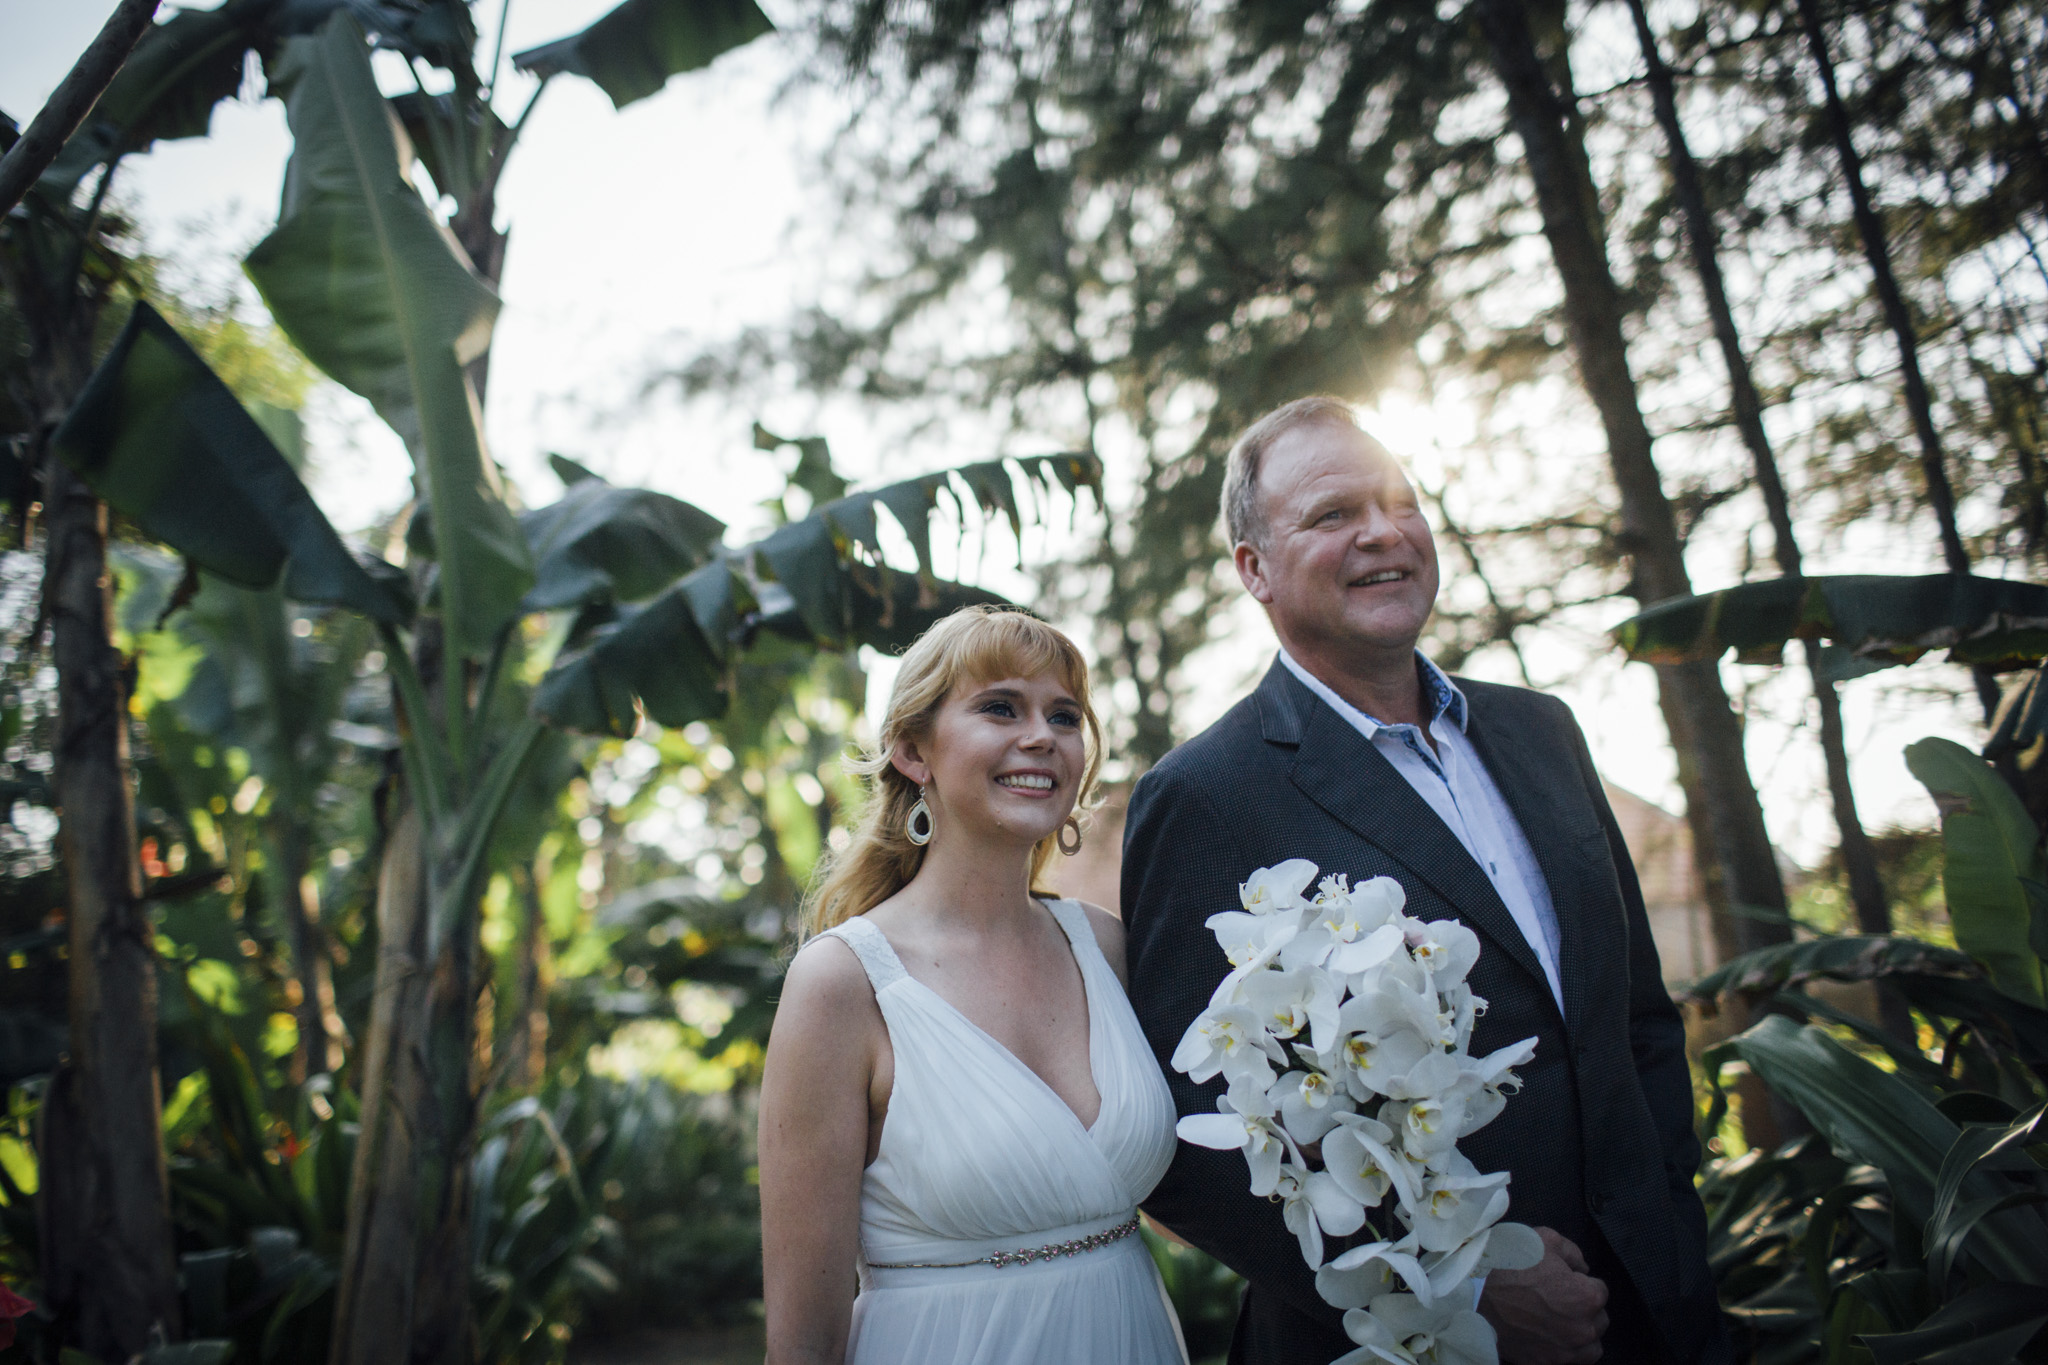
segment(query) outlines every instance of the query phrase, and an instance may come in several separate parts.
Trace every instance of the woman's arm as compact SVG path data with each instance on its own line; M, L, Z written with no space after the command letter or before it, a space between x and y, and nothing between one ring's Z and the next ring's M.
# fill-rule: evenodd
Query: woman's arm
M855 1268L859 1244L860 1190L870 1131L870 1093L887 1032L868 981L853 951L835 938L813 941L797 954L787 975L766 1054L760 1105L759 1156L768 1365L839 1365L844 1360L856 1287Z

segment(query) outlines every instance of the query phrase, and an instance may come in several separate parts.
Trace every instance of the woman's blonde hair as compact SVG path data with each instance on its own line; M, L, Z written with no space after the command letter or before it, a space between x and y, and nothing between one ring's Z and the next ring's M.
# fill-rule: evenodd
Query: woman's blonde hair
M921 866L925 850L908 838L907 822L920 790L889 761L898 742L929 737L942 703L962 683L983 683L1055 673L1083 713L1086 758L1074 815L1082 816L1091 800L1101 763L1101 730L1089 698L1087 665L1073 642L1056 628L1019 608L976 605L959 610L934 625L903 656L875 748L850 762L851 769L868 779L870 792L845 848L822 861L800 916L800 941L873 908L907 886ZM1037 843L1029 866L1032 894L1055 850L1056 834Z

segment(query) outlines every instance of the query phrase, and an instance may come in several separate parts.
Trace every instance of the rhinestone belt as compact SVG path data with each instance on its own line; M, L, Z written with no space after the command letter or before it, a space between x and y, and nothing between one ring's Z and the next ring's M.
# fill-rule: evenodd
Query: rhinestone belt
M1141 1224L1135 1213L1129 1220L1112 1228L1068 1241L1041 1247L997 1252L975 1260L947 1263L869 1263L869 1269L886 1270L956 1268L987 1264L1000 1269L1008 1266L1072 1256L1110 1245L1134 1234Z

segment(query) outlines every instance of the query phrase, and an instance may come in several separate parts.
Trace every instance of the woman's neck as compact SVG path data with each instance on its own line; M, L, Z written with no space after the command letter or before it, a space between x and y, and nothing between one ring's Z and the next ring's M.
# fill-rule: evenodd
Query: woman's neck
M1034 845L976 839L957 832L953 838L936 837L928 847L922 866L900 894L905 909L942 915L951 927L1000 932L1034 916L1029 882Z

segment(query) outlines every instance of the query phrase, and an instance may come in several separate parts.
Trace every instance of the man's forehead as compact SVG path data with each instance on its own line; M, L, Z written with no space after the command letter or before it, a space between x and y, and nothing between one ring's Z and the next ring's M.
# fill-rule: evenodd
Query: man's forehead
M1315 496L1334 486L1358 481L1407 487L1405 472L1397 458L1370 434L1351 428L1319 425L1289 431L1273 443L1260 481L1268 493L1284 497Z

